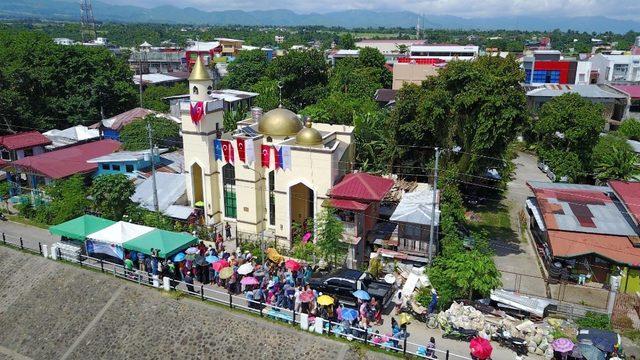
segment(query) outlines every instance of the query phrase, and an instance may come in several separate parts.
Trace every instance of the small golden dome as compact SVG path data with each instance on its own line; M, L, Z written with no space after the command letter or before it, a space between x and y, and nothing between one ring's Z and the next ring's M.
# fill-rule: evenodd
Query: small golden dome
M295 113L285 108L280 107L265 113L259 121L258 130L261 133L265 135L278 136L291 136L297 134L303 127L301 122Z
M296 140L296 144L309 146L316 145L322 145L322 136L317 129L312 128L312 124L310 120L307 120L304 128L297 133L295 140Z
M198 56L195 63L190 75L188 79L190 81L210 81L211 79L204 65L200 56Z

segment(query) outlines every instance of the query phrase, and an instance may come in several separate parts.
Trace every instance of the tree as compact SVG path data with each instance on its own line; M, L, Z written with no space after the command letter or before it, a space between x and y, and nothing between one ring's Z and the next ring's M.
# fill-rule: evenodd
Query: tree
M340 93L331 93L328 97L318 101L318 103L308 106L301 111L301 113L310 117L315 121L325 123L353 125L355 116L360 115L364 116L380 111L377 105L371 98L353 98L347 95Z
M164 98L172 96L189 94L188 86L184 81L171 86L153 85L147 86L143 93L143 107L149 109L164 113L169 111L170 108L168 102Z
M255 92L259 94L254 101L254 105L261 108L266 111L277 108L279 104L278 80L272 80L267 78L263 78L251 87L251 91Z
M337 44L340 49L354 49L356 48L355 44L355 40L352 34L350 33L345 33L339 37L338 42Z
M151 114L142 119L137 120L125 126L120 133L120 138L126 150L136 151L149 149L149 144L147 124L151 123L152 132L154 143L159 146L170 147L176 147L176 143L180 138L179 132L181 127L173 121L162 116Z
M386 60L384 56L378 49L370 47L366 47L359 50L358 61L361 67L375 69L376 75L377 73L378 80L382 85L382 87L387 88L391 86L392 78L392 74L386 67Z
M75 218L84 214L86 209L90 207L91 203L87 198L87 188L85 182L85 177L81 175L75 175L67 179L57 180L45 188L44 192L50 199L49 203L39 206L35 209L36 213L36 221L42 223L55 225Z
M356 151L356 166L362 171L382 174L391 172L390 165L397 154L398 148L394 146L395 133L397 129L388 125L388 121L387 114L381 111L366 114L360 113L356 113L353 118L354 132Z
M248 112L246 106L240 106L235 110L228 110L224 112L223 117L223 129L226 131L231 131L235 130L239 121L245 120Z
M572 165L576 167L574 172L584 174L591 171L591 158L594 147L598 141L600 132L604 129L605 122L602 105L591 102L577 94L565 94L551 100L543 105L538 114L538 120L534 122L533 130L538 140L538 147L543 150L540 154L544 161L552 151L576 154L579 161Z
M254 49L256 50L241 51L233 62L228 65L228 75L222 80L222 87L247 91L248 91L264 76L269 64L265 52L259 49Z
M640 141L640 121L635 119L625 119L617 130L617 131L631 140Z
M408 46L405 44L400 44L398 45L397 46L397 50L399 54L403 54L403 55L408 53L409 51L409 46Z
M627 181L633 178L635 175L640 174L640 159L627 142L626 138L609 134L600 138L593 151L593 158L595 178L601 183L605 183L609 180L622 180Z
M350 58L345 58L337 64L331 73L329 81L329 90L333 93L340 93L347 94L353 97L372 99L376 90L384 87L380 81L380 70L370 67L362 67L356 59Z
M347 245L342 241L343 231L344 230L343 223L336 217L334 208L325 208L318 217L317 222L317 239L316 243L319 248L328 262L333 265L337 265L339 256L347 249Z
M112 220L117 221L121 220L128 207L132 204L131 197L135 191L135 185L123 174L108 174L99 176L95 178L89 192L93 200L94 209L103 216Z

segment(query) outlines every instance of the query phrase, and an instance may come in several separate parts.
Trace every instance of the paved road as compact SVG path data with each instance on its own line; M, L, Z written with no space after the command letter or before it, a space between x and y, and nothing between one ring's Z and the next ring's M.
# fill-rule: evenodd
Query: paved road
M47 230L10 221L2 221L0 224L0 232L4 233L10 242L14 242L21 237L22 237L24 241L33 244L37 247L37 243L40 242L44 244L50 245L60 240L59 237L51 235Z
M516 168L514 179L508 185L503 204L509 207L512 229L519 237L510 241L504 241L492 242L496 255L494 259L498 268L502 270L503 287L524 293L543 297L547 297L547 290L536 258L537 256L533 246L527 237L521 240L518 225L518 213L524 208L525 200L533 194L526 184L527 181L549 181L545 174L537 168L537 157L524 153L520 153L514 161Z

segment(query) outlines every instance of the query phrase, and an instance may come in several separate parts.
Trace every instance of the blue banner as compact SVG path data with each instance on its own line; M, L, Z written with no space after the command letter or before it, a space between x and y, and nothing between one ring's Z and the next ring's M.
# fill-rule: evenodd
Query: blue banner
M223 158L222 148L222 144L220 140L219 139L215 139L214 142L214 148L215 156L215 160L222 160Z

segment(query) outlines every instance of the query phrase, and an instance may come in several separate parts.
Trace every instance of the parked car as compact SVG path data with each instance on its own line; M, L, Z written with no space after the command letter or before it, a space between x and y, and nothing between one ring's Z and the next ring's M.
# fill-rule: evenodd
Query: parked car
M331 296L346 304L351 305L357 304L357 300L352 294L357 290L363 290L368 292L370 296L376 298L376 300L385 305L392 297L394 290L393 286L384 282L376 281L371 274L351 269L343 268L327 275L315 273L310 280L310 284L311 288L317 291Z

